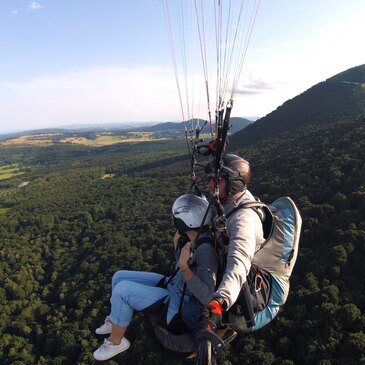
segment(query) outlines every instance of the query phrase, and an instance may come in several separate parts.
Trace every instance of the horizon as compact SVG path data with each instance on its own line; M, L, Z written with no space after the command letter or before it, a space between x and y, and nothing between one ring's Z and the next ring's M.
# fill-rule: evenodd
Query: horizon
M24 134L32 132L44 131L55 130L59 130L70 131L75 130L76 132L85 130L100 129L104 129L107 131L113 131L113 128L122 129L129 129L154 126L160 124L170 123L174 123L179 124L184 122L182 121L143 121L139 122L123 122L101 123L92 123L71 124L39 128L20 130L12 130L1 132L0 130L0 137L10 136L14 134ZM250 120L252 122L256 121L260 118L250 117L231 117L234 118L238 118Z
M61 3L46 1L4 1L0 3L0 33L7 35L0 39L0 130L0 134L5 134L77 124L85 125L142 123L149 120L159 123L182 120L172 63L162 1L154 2L139 0L120 2L115 0L105 3L89 3L65 1ZM363 64L365 59L365 49L360 46L365 29L362 15L365 11L365 3L361 0L333 5L330 0L324 0L319 4L314 0L303 3L294 4L288 0L279 0L277 4L261 1L232 113L232 117L259 118L268 114L288 100L293 98L316 84L350 68ZM203 96L198 95L197 99L201 104ZM169 0L172 9L175 3Z

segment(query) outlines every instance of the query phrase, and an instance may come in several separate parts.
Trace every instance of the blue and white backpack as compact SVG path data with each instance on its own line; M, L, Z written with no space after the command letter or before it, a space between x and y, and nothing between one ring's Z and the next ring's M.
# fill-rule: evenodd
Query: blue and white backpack
M279 307L285 303L289 292L289 279L296 261L298 251L302 220L299 212L294 202L288 197L280 197L271 204L267 205L259 201L243 203L227 214L227 218L239 209L247 208L251 208L255 209L260 208L264 210L265 214L265 218L263 222L265 241L257 250L252 261L252 269L250 273L249 283L253 300L259 303L259 309L255 311L253 321L255 323L252 327L248 326L247 322L244 316L237 313L234 309L229 311L228 318L230 326L239 331L244 332L251 332L257 330L270 322L279 313ZM261 285L270 281L267 293L264 293L265 285ZM262 305L264 299L265 304Z

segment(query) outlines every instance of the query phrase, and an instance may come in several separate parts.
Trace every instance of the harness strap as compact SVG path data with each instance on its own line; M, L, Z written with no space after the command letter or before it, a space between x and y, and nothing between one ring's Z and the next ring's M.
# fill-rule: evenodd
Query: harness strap
M256 252L256 253L260 250L266 245L268 237L270 236L273 228L273 215L269 208L265 203L258 201L249 201L251 202L240 203L237 207L233 208L230 212L227 213L226 217L227 219L234 213L241 209L252 209L256 212L260 219L263 227L263 231L265 240L260 247ZM262 208L264 215L261 215L257 208Z
M197 246L195 246L196 248L200 245L204 243L208 243L212 245L214 245L215 240L214 239L211 235L207 235L200 237L195 244Z
M267 206L265 203L256 201L249 201L251 202L247 202L239 204L239 205L226 214L226 218L228 219L232 214L241 209L252 208L267 208ZM262 218L256 209L253 210L259 215L261 221L262 221L266 218Z
M184 303L184 298L187 286L187 284L188 283L184 282L182 293L179 305L178 314L180 314L182 309L183 301Z

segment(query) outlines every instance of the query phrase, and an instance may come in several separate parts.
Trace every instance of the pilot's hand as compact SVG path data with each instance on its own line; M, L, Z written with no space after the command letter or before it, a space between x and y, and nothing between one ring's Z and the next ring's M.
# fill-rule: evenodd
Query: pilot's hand
M222 318L222 307L220 303L216 300L214 299L206 305L205 315L212 319L212 321L216 324L217 328L219 328L223 327Z

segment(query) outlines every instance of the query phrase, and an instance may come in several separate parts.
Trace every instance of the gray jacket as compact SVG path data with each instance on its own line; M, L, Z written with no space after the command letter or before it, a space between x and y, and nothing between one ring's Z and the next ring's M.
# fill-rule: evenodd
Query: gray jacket
M231 307L237 299L240 292L241 288L245 281L251 267L251 262L255 253L257 248L264 242L262 223L258 213L251 209L239 209L228 218L227 223L227 232L229 237L229 241L227 257L227 266L221 283L214 296L224 298L227 304L227 309ZM247 189L246 192L236 194L223 204L226 215L241 203L255 200L252 194Z
M211 243L201 243L194 252L192 270L195 275L190 280L186 281L187 286L185 294L189 296L194 296L204 305L210 302L215 291L216 279L216 275L218 267L218 260L215 254L214 249ZM182 281L185 281L182 274L180 277ZM176 256L179 257L179 251Z

